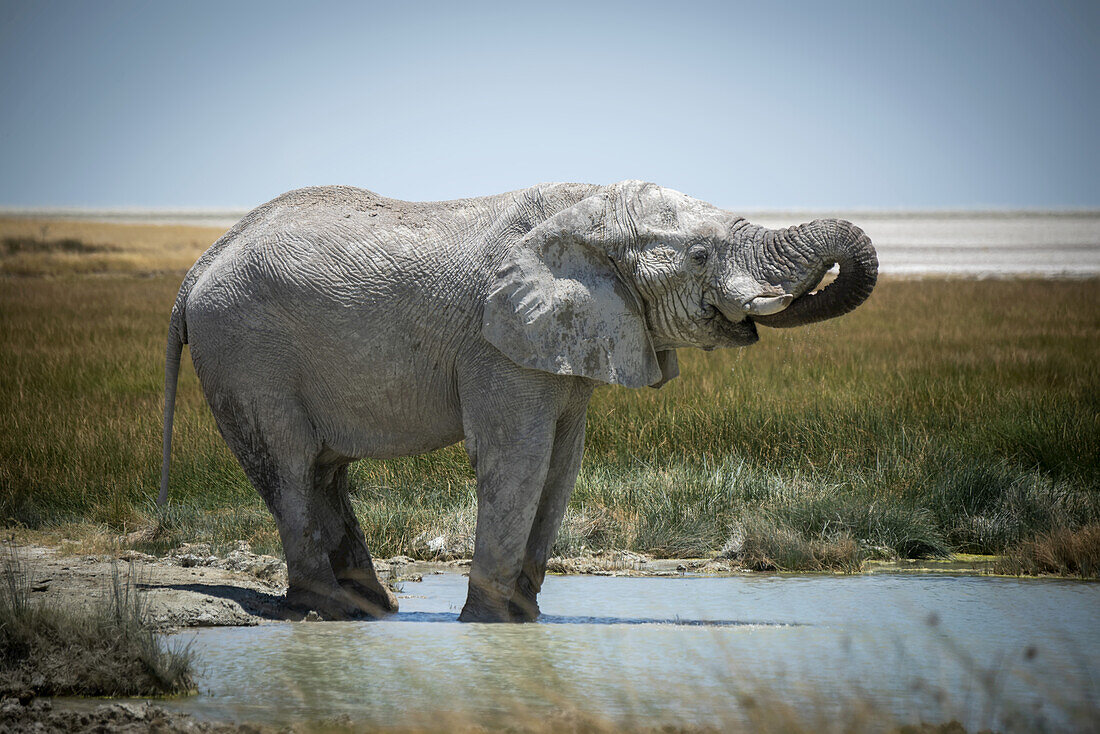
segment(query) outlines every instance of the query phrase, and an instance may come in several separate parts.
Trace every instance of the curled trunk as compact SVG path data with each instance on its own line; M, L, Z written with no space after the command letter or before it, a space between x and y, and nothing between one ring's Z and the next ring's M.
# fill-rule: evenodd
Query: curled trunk
M793 286L791 294L795 298L785 309L770 315L751 316L760 325L778 328L794 327L840 316L854 309L868 298L877 280L878 262L875 250L866 234L859 228L845 220L827 219L768 233L759 256L768 259L771 266L784 269L800 278ZM839 265L839 275L834 281L816 293L810 293L834 263Z

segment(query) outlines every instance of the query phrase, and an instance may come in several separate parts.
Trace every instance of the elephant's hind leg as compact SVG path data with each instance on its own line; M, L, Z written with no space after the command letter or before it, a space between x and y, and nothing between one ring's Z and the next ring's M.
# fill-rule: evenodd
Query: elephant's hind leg
M395 595L379 578L361 528L352 508L348 491L348 464L326 465L320 462L316 468L318 499L326 514L325 522L328 533L325 542L331 567L338 584L364 610L376 618L397 611L398 605Z
M306 415L294 406L220 395L210 400L221 432L275 518L286 558L288 571L287 603L293 607L317 611L328 619L384 615L396 609L396 599L373 594L370 586L364 586L365 594L346 578L341 582L333 562L343 571L347 569L346 557L355 555L358 549L354 540L346 541L348 520L330 500L329 481L318 481L333 478L332 470L317 463L324 450ZM373 568L363 542L361 550L372 573Z

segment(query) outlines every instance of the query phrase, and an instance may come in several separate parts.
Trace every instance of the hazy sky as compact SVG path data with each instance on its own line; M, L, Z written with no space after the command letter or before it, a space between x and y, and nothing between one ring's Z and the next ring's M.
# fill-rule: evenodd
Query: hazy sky
M359 185L399 199L441 199L500 192L544 181L610 182L630 178L647 179L729 208L1100 208L1100 2L673 2L400 2L374 3L39 2L0 0L0 206L250 207L299 186L332 183Z

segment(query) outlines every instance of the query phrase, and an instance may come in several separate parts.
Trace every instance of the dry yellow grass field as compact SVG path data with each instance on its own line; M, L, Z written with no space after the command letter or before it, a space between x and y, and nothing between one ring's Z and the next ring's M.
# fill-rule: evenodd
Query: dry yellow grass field
M70 274L112 273L144 274L186 270L225 230L219 228L144 224L124 224L14 217L0 217L0 275L39 276L54 276ZM56 243L67 241L81 243L84 247L67 251ZM15 253L5 244L13 241L24 244Z

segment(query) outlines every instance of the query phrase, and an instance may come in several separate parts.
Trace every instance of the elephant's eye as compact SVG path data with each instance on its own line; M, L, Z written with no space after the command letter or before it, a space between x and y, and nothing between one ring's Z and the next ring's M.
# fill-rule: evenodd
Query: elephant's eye
M709 257L709 253L705 245L699 244L695 244L688 249L688 256L691 262L697 266L705 265Z

